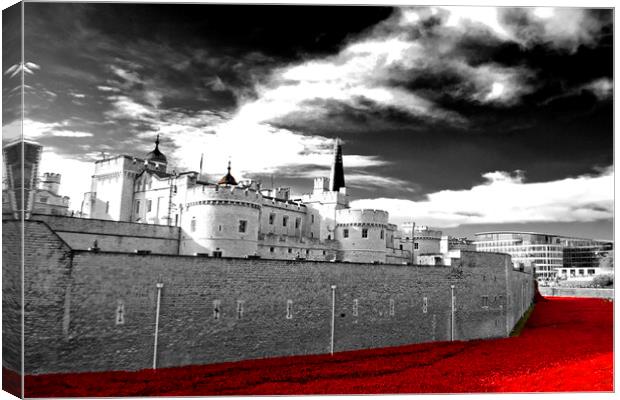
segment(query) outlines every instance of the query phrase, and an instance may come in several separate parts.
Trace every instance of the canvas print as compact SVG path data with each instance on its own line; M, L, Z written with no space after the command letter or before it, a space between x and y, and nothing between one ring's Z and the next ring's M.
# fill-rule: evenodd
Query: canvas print
M613 8L342 5L284 5L19 2L3 10L2 108L2 388L17 397L72 397L573 392L613 392L614 239L613 234Z

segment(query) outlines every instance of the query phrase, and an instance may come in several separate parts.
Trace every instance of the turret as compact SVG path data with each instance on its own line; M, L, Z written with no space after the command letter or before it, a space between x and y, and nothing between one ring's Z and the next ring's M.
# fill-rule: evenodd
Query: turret
M40 189L46 190L54 194L58 195L59 192L59 188L61 180L61 174L53 173L44 173L43 177L40 183Z

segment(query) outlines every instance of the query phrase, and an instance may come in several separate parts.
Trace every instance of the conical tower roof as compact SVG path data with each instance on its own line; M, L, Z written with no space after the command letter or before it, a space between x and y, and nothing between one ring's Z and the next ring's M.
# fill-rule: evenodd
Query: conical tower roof
M334 149L334 159L331 170L330 179L330 191L338 191L345 186L344 171L343 167L342 152L342 148L341 144L340 139L336 139Z

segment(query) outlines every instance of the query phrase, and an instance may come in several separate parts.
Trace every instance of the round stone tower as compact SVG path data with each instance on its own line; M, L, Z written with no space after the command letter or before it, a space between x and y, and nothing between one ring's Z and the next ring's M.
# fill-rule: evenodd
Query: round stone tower
M382 210L362 209L342 209L336 211L336 239L339 243L340 248L338 258L343 261L371 263L385 263L386 259L386 233L388 225L388 213Z

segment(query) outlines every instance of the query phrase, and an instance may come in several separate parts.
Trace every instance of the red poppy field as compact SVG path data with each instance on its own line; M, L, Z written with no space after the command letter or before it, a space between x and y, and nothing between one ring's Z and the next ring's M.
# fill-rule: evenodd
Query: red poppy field
M429 393L613 391L613 303L607 300L575 298L548 298L539 301L520 336L503 339L418 344L399 347L338 353L333 355L300 356L145 371L39 375L25 377L26 397L42 397L184 395L231 395ZM11 378L5 370L4 379Z

